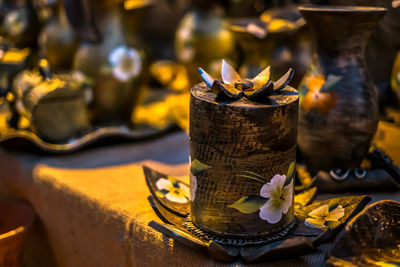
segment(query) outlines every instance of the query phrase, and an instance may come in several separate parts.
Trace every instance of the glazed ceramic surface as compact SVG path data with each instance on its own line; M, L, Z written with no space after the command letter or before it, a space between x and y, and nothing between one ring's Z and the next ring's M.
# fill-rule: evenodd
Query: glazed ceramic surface
M299 8L301 13L312 29L317 49L313 64L304 78L300 87L299 146L302 153L310 170L341 168L345 169L359 167L361 160L365 157L370 146L370 141L377 128L378 116L378 92L366 69L364 61L364 49L371 32L378 21L382 18L386 11L384 8L366 7L332 6L303 6Z

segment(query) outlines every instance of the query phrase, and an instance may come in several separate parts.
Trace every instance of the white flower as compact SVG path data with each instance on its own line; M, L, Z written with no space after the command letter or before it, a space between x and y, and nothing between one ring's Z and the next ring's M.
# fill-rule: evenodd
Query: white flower
M182 204L187 203L190 196L189 188L184 184L180 182L175 180L171 177L170 178L172 179L160 178L156 183L156 185L160 193L164 196L169 200L173 202L182 203ZM173 180L171 183L171 179Z
M142 66L142 60L139 53L136 49L130 47L128 48L125 46L119 46L110 53L109 57L109 61L112 66L112 71L115 78L120 81L125 82L132 78L136 77L141 72Z
M4 26L9 35L14 36L16 36L24 32L27 26L27 15L28 17L27 11L23 8L21 8L10 12L6 14L4 21Z
M308 214L309 218L306 218L305 223L307 225L318 228L324 228L326 227L325 222L336 222L345 215L345 209L341 206L343 205L338 205L336 208L331 211L329 211L329 204L325 204L315 209Z
M260 209L259 215L261 219L266 220L270 223L276 223L280 221L282 217L282 215L287 213L292 204L293 198L293 178L288 186L284 186L286 175L277 175L273 176L273 177L269 183L263 185L260 191L260 195L263 197L268 198L268 200Z

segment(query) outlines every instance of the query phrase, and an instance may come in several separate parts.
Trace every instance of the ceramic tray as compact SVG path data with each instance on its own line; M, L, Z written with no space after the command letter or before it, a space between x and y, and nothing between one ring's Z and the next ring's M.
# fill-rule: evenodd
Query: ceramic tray
M51 143L43 140L34 133L28 130L18 130L10 128L2 135L0 135L0 146L10 149L16 148L21 149L36 148L43 151L53 153L68 153L73 152L93 144L116 142L123 140L141 140L156 137L173 130L176 127L172 124L170 124L161 129L154 128L149 126L139 126L135 128L131 128L125 125L117 126L100 127L78 138L71 139L64 143Z

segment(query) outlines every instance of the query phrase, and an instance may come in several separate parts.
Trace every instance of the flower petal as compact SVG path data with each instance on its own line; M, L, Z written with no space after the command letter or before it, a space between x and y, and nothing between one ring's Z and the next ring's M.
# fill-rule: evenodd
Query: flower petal
M179 188L185 196L185 197L189 198L190 196L190 190L188 186L180 182L178 182Z
M337 221L345 215L345 209L341 206L343 205L338 205L336 208L329 212L328 216L326 216L326 221Z
M228 64L225 60L222 60L221 74L221 78L223 82L223 83L228 84L234 85L236 81L242 80L240 76L233 67Z
M133 75L134 74L130 71L125 70L121 65L118 65L112 69L112 72L115 78L120 81L123 82L125 82L129 80Z
M318 93L318 99L315 99L315 105L318 113L325 114L329 113L331 110L336 104L338 97L337 93L336 91L332 91L329 93Z
M269 65L267 68L266 68L255 77L254 78L249 81L251 81L253 85L253 89L257 90L258 89L262 87L267 84L270 79L271 72L270 67Z
M274 196L278 190L279 191L283 190L284 182L285 184L286 175L282 175L276 174L271 180L269 183L263 185L260 190L260 195L266 198L269 198L274 197Z
M109 57L109 61L112 66L117 66L120 60L124 55L127 51L127 47L122 45L117 47L110 53Z
M314 92L312 91L308 91L308 92L302 100L302 105L305 111L309 112L312 111L315 106L314 99Z
M272 204L273 201L268 200L266 204L261 207L260 210L259 215L261 219L265 220L271 224L276 223L280 221L282 217L282 210Z
M199 74L200 72L201 77L206 84L209 88L212 88L213 82L214 84L214 79L205 71L201 68L198 68Z
M161 178L159 179L158 179L156 183L156 187L160 190L164 190L163 189L170 191L173 187L173 186L170 180L169 180L165 178Z
M169 200L173 202L180 203L182 203L183 204L188 202L188 198L187 198L182 194L176 194L172 191L171 191L164 196Z
M325 204L311 211L308 215L309 217L316 218L321 218L327 216L329 213L329 205L327 204Z
M284 187L283 192L283 196L284 200L282 204L282 211L285 215L287 213L292 204L293 200L293 180L295 179L291 179L291 180L290 184Z

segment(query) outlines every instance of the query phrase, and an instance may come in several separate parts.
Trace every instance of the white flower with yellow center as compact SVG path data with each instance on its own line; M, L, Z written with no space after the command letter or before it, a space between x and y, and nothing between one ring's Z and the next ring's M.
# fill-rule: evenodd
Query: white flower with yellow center
M119 46L110 53L109 57L109 61L112 67L112 71L115 78L120 81L125 82L132 78L133 78L139 75L142 69L142 61L141 57L139 53L136 49L129 47L123 46Z
M305 223L306 225L318 228L324 228L326 227L325 222L336 222L345 215L345 209L341 206L343 205L339 205L334 209L330 211L329 210L329 204L325 204L313 210L308 214L308 218L306 218Z
M167 178L169 179L164 178L160 178L156 183L156 186L159 191L157 192L169 200L173 202L180 203L184 204L188 202L190 195L190 191L188 187L184 184L178 181L171 177Z
M292 204L293 198L293 178L287 186L284 186L286 178L286 175L277 175L273 176L273 177L269 183L263 185L260 191L260 195L265 198L268 198L268 200L260 209L259 215L261 219L265 220L272 224L281 221L282 215L287 213Z

